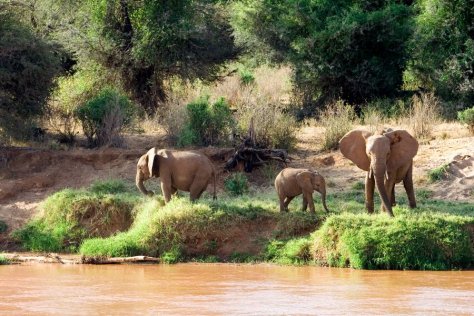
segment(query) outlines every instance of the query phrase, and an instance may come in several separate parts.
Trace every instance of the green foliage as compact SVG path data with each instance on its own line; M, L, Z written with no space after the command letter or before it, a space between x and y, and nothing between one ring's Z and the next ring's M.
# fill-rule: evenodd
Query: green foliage
M350 187L354 190L363 190L365 189L365 185L364 182L360 181L356 181L358 182L352 183L354 184Z
M54 79L61 72L60 61L61 51L59 47L34 34L28 27L17 21L13 15L7 10L1 10L0 15L0 136L0 143L6 141L7 137L23 140L32 137L31 128L34 124L34 120L40 117L44 111L49 93L55 84Z
M41 205L42 215L29 222L22 228L14 232L14 237L19 240L25 249L35 251L76 251L82 240L98 236L106 236L128 228L132 221L133 209L139 198L123 190L125 185L117 181L97 182L88 190L79 190L65 189L50 196Z
M187 112L189 119L189 121L179 137L178 144L181 146L198 145L202 146L223 144L231 133L235 124L232 115L232 113L226 101L222 98L218 99L215 103L211 104L208 97L203 97L187 105Z
M134 116L134 108L132 104L126 96L122 95L114 89L106 88L98 93L97 95L78 107L75 111L76 116L80 120L84 132L88 140L90 145L96 145L100 146L110 144L115 144L118 140L123 128L131 124Z
M6 221L0 220L0 233L3 233L7 231L8 227L6 223L4 222Z
M445 164L443 165L433 169L428 172L428 179L430 183L442 180L447 178L448 174L449 166L449 164Z
M225 190L231 194L231 195L238 196L248 192L249 186L247 177L242 173L234 173L225 180L224 183Z
M473 133L474 135L474 107L472 107L463 111L458 112L458 117L459 121L463 123L468 125L468 128L472 135Z
M239 71L240 80L241 84L249 86L247 85L249 85L253 84L255 81L255 77L252 72L246 69L242 69L244 70Z
M365 215L344 214L330 217L314 235L315 242L314 247L316 260L325 262L330 266L359 268L360 269L404 269L441 270L457 268L468 268L474 264L474 249L469 230L474 224L474 219L470 217L451 216L430 214L410 215L408 210L406 214L399 214L394 218L390 218L384 215L371 216Z
M281 264L294 264L299 265L304 264L308 264L312 259L311 247L312 241L309 237L304 237L302 238L291 239L287 241L275 240L271 240L266 247L264 254L264 260Z
M160 258L161 260L161 262L168 264L174 264L180 262L183 258L182 252L180 248L176 246L171 249L170 250L163 253Z
M235 46L231 28L220 1L194 0L160 1L136 1L126 0L92 1L44 0L52 4L53 10L46 14L52 21L51 25L60 24L51 32L76 55L80 63L91 61L103 66L109 77L114 78L128 94L150 114L166 99L165 82L176 76L186 80L200 79L206 81L217 79L222 64L237 57L239 49Z
M413 76L419 82L419 86L432 90L444 100L459 103L465 107L471 105L474 98L474 89L473 78L471 74L474 67L474 41L472 37L472 22L474 18L474 12L468 8L473 7L470 0L457 1L455 5L449 0L421 0L416 2L416 8L419 13L415 20L416 25L414 35L411 42L412 50L412 56L409 69Z
M278 60L291 63L294 68L294 82L301 94L304 104L314 104L315 100L324 101L340 98L352 104L356 104L379 97L392 96L401 88L403 73L408 57L407 45L413 30L412 9L408 4L396 1L387 1L369 2L360 0L346 1L313 1L307 0L298 2L286 1L261 0L252 2L247 14L252 25L250 30L260 39L275 50Z
M8 259L4 256L0 254L0 265L6 265L10 263Z

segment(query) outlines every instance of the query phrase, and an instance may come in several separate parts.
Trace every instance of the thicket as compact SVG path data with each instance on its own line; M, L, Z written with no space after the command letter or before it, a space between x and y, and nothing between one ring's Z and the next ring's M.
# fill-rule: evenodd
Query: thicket
M466 124L470 132L474 135L474 106L463 111L458 112L458 118L462 123Z
M32 128L38 126L37 122L44 113L48 96L55 85L54 78L61 73L61 51L60 47L39 36L8 12L0 9L0 133L0 143L7 142L10 138L18 140L26 140L32 137Z

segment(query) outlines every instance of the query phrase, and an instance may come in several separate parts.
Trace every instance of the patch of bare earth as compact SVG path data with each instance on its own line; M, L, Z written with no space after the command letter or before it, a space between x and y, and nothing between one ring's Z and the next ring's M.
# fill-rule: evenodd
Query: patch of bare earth
M153 146L163 147L164 135L131 135L126 138L126 149L112 148L97 150L84 149L54 150L27 148L0 148L0 219L6 222L9 228L7 233L21 226L32 216L38 212L38 204L49 195L61 189L85 187L97 180L112 179L123 179L133 183L137 159L149 148ZM474 137L469 135L466 128L458 124L439 124L434 131L435 138L428 141L421 141L419 151L414 160L414 178L416 188L426 188L433 191L436 198L453 200L474 201L473 165L474 147ZM316 169L326 178L329 193L347 190L356 182L364 181L364 172L342 156L339 151L323 152L321 146L324 133L323 128L311 126L300 128L296 151L290 155L295 159L289 165L293 167L308 167ZM222 191L224 179L231 174L223 171L223 166L233 149L218 149L209 147L198 149L213 159L219 175L218 186ZM251 183L258 187L272 187L273 178L284 165L275 163L270 171L260 168L248 175ZM451 166L449 170L451 174L446 180L431 184L426 181L428 171L447 163ZM396 191L404 192L400 183Z

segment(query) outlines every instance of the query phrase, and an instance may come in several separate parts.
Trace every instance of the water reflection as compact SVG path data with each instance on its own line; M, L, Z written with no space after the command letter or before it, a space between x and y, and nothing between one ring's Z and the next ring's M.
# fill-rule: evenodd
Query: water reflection
M25 266L0 266L0 314L75 314L79 315L102 314L157 314L180 315L184 314L203 315L243 314L248 315L308 315L323 314L327 315L356 314L409 314L474 315L474 271L425 272L421 271L364 271L310 267L292 267L265 265L197 264L163 265L116 265L98 266L43 265Z

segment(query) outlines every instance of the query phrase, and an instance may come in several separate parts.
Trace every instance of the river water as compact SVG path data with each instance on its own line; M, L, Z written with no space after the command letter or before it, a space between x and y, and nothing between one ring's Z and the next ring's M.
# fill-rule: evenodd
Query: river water
M0 315L23 315L27 314L44 315L119 315L123 314L172 315L226 315L233 314L256 315L365 315L369 314L474 315L474 271L427 272L423 271L367 271L311 267L294 267L270 265L198 264L156 265L78 265L37 264L33 265L14 265L0 266Z

